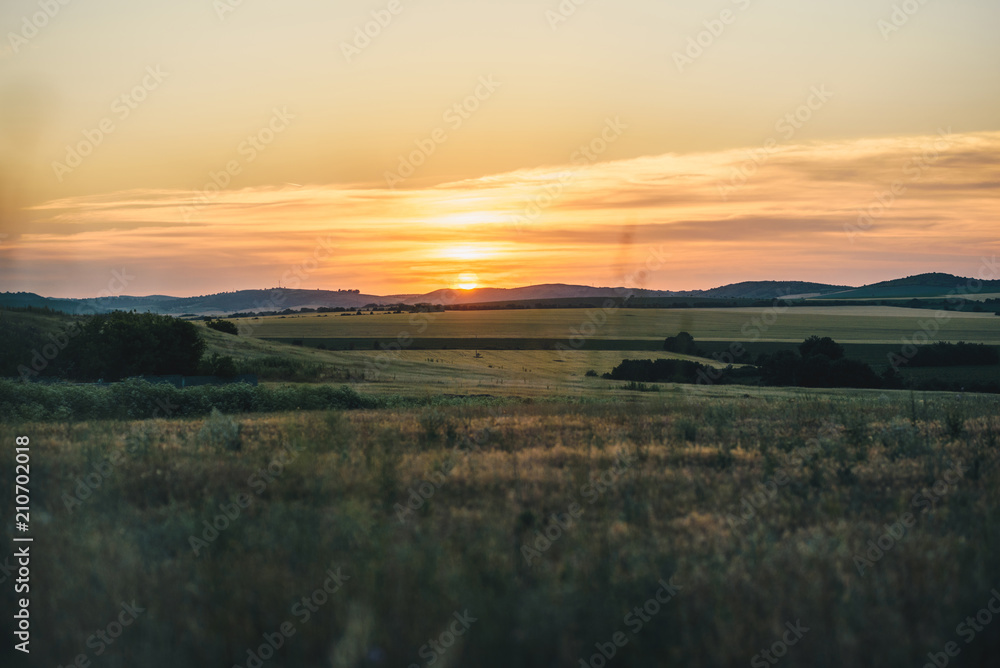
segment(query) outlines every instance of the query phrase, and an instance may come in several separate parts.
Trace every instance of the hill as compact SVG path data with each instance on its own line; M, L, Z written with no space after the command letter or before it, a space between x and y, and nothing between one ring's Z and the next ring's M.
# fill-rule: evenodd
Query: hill
M972 279L966 278L944 273L925 273L917 275L867 285L857 288L848 288L842 291L825 294L816 298L823 299L853 299L938 297L953 294L963 294L963 289L967 292ZM983 286L976 292L983 293L1000 292L1000 280L978 282Z
M728 285L706 290L681 293L685 296L717 298L726 299L771 299L781 297L800 297L804 295L812 296L821 294L838 292L853 289L848 286L838 286L816 283L796 281L747 281Z
M857 287L797 281L747 281L704 290L678 291L633 289L622 287L598 287L562 284L545 284L511 288L479 288L468 290L441 289L422 294L371 295L352 290L309 290L280 288L238 291L182 298L163 295L110 297L101 299L76 299L48 298L32 293L0 293L0 306L48 308L70 313L87 313L129 310L175 315L216 316L236 313L296 311L303 308L333 308L354 309L372 306L435 304L447 306L518 302L528 305L554 300L591 300L623 297L629 295L636 299L684 298L769 300L778 298L847 300L852 299L936 297L955 293L970 283L971 279L940 273L929 273ZM1000 281L985 281L981 293L1000 292Z

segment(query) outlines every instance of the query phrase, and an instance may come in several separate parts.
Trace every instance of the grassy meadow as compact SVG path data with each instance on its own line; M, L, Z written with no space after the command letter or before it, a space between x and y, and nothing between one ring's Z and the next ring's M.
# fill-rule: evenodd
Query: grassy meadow
M611 339L660 340L679 331L688 331L698 340L724 340L800 342L811 335L821 333L843 343L894 343L921 330L923 322L933 318L935 312L897 307L873 306L801 306L785 308L618 309L606 314L606 321L596 326L593 333L583 332L590 339ZM258 338L278 340L336 338L375 339L386 342L396 341L404 333L415 338L460 339L491 338L560 340L569 345L568 339L592 321L588 309L539 309L533 310L462 311L415 314L379 314L375 315L307 314L240 319L235 321ZM961 340L980 343L1000 344L1000 319L991 313L951 312L937 335L942 340Z
M1000 620L965 644L955 626L985 606L1000 583L998 397L856 392L692 387L628 400L471 400L465 405L133 421L72 421L2 427L4 442L29 433L32 447L34 622L47 640L33 648L33 665L69 665L81 654L95 666L569 666L600 665L599 647L616 649L607 666L746 666L781 639L787 623L808 629L781 661L788 666L919 666L953 640L961 643L960 665L983 665L1000 653ZM123 602L143 610L109 645L93 635L119 618ZM2 477L0 494L13 495L11 475ZM5 586L0 594L6 610L13 592ZM12 620L0 622L9 638Z
M963 620L985 608L1000 584L1000 396L971 394L663 384L643 393L599 376L626 358L672 357L723 367L724 362L657 351L664 337L684 327L710 352L722 352L768 310L620 310L591 334L651 344L643 349L478 349L476 336L566 342L588 312L567 310L356 316L308 315L247 320L241 337L201 328L210 353L232 356L242 372L261 374L262 384L184 389L129 381L108 387L0 382L0 438L31 437L32 550L34 665L262 668L416 666L763 666L906 666L921 666L954 641L962 652L949 665L980 666L1000 654L1000 619L967 637ZM780 313L754 345L787 349L814 332L845 339L848 352L878 362L931 313L881 307L803 308ZM1000 317L958 313L936 337L1000 344ZM415 318L427 318L425 340L464 345L386 348ZM57 318L26 313L36 331L55 332ZM366 341L358 349L319 349L311 341ZM0 495L14 496L13 475L0 478ZM0 587L0 605L14 609L14 593ZM995 367L962 370L989 380ZM13 559L0 562L0 578L8 579ZM0 625L9 638L14 622L5 616ZM940 375L941 368L903 371ZM2 526L9 546L13 526Z
M671 309L622 309L606 314L606 321L587 309L525 310L362 315L306 314L236 320L247 336L232 336L205 329L210 351L237 358L242 372L259 373L266 380L299 381L351 381L360 391L413 397L441 394L546 397L605 397L616 394L621 385L585 375L590 370L602 376L625 359L662 357L693 360L721 369L731 358L726 357L736 343L754 355L792 348L812 334L834 337L850 356L884 371L889 354L899 355L906 342L962 341L1000 346L1000 318L990 313L949 312L946 319L935 323L935 311L880 306L808 307L789 308ZM941 367L926 369L902 366L903 378L916 382L937 378L957 384L996 381L996 367ZM679 331L690 331L708 358L693 358L662 351L662 339Z

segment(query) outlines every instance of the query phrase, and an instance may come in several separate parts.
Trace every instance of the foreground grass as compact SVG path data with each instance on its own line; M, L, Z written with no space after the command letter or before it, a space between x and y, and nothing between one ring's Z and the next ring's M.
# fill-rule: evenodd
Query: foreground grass
M629 404L565 402L320 412L198 419L30 424L0 430L5 444L26 433L32 440L34 665L68 665L80 653L101 666L240 666L287 622L293 631L265 666L425 666L433 655L437 666L581 666L621 631L625 640L608 666L745 666L781 638L787 621L810 629L781 660L788 666L920 666L952 640L961 646L960 665L984 665L1000 652L1000 618L965 643L955 627L985 606L1000 583L998 403L997 398L773 391L746 396L722 387L701 393L669 393ZM146 610L109 645L90 639L132 601ZM679 586L675 597L650 614L626 616L655 596L662 580ZM441 655L428 640L450 645L449 625L466 612L477 620ZM346 578L338 591L302 605L339 568ZM2 476L0 494L13 497L13 475ZM15 609L9 586L0 593L3 610ZM14 627L5 614L0 629L8 639ZM908 527L892 527L912 512ZM553 513L568 527L553 526Z

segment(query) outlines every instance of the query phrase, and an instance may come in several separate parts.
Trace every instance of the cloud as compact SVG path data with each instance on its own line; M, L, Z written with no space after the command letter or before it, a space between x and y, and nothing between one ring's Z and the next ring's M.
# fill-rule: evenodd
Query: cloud
M473 270L484 284L549 281L620 284L630 262L642 264L645 248L664 245L672 251L671 263L652 278L649 287L668 289L706 288L731 282L780 276L836 283L862 283L925 271L973 274L981 256L998 251L996 229L1000 176L1000 132L872 139L780 146L769 156L753 149L684 155L672 154L601 163L524 170L410 190L314 185L250 188L207 195L190 191L142 190L56 200L31 208L31 221L20 238L2 248L18 260L0 267L0 279L50 294L87 295L74 271L90 276L127 263L140 276L129 291L185 294L243 287L268 287L326 243L336 250L311 271L303 287L357 287L366 292L417 292L451 284L459 273ZM849 234L863 212L871 212L870 224ZM469 245L478 253L453 252Z

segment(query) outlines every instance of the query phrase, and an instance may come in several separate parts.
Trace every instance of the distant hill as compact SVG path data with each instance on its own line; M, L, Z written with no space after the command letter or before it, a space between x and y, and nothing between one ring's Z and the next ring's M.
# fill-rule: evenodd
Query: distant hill
M676 296L681 293L666 291L619 288L582 286L561 284L543 284L516 288L479 288L471 290L439 290L412 298L413 300L405 303L427 303L460 304L559 299L619 297L630 295L648 297L663 297Z
M123 296L100 299L72 299L48 298L32 293L0 293L0 306L45 307L70 313L86 313L128 310L176 315L215 316L243 312L298 310L304 308L360 308L371 305L422 304L458 305L512 302L529 303L550 300L619 298L630 294L637 298L666 298L670 297L755 300L780 298L849 299L932 297L952 294L969 284L970 279L939 273L928 273L859 287L842 286L796 281L748 281L705 290L684 291L632 290L622 287L597 287L561 284L548 284L511 288L479 288L471 290L437 290L423 294L372 295L351 291L309 290L276 288L268 290L246 290L183 298L162 295L142 296ZM1000 280L982 283L981 293L1000 292Z
M954 294L969 294L970 279L943 273L926 273L913 276L881 282L856 288L848 288L842 291L821 295L821 299L852 299L936 297ZM1000 292L1000 280L980 282L981 287L977 292L983 294Z
M838 286L808 282L792 281L747 281L723 286L707 290L684 293L684 296L730 299L738 298L755 299L772 299L778 297L799 297L805 295L811 296L853 289L848 286Z

